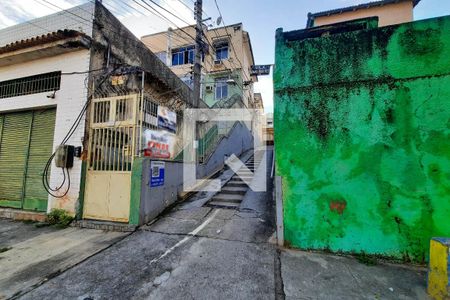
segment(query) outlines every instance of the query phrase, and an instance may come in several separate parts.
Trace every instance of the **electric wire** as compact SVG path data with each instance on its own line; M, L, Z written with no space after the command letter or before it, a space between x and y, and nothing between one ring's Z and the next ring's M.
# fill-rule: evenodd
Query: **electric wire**
M70 188L70 177L68 168L63 168L63 180L60 186L54 189L50 185L48 181L48 171L55 156L57 152L54 152L50 157L47 163L42 177L44 186L47 192L54 197L60 198L66 196ZM74 122L65 137L62 141L60 145L65 145L72 136L78 127L86 110L89 105L91 97L89 98L84 105L82 109ZM41 0L61 10L65 11L70 14L84 21L87 21L89 26L93 23L92 20L88 20L72 12L71 12L45 0ZM66 171L67 173L67 178L68 186L65 192L61 195L54 195L51 191L55 192L61 189L66 181ZM90 73L101 69L91 70L87 71L77 72L62 73L62 75L72 75L77 74ZM159 12L146 2L142 0L146 5L150 7L158 13L163 18L173 24L177 25L171 21ZM178 29L190 37L194 40L196 39L177 26ZM154 4L173 15L173 14L168 11L154 2L150 0ZM30 22L29 23L42 29L44 28ZM106 75L101 84L106 80L107 76ZM85 22L80 21L78 22L86 24ZM36 0L35 0L42 5L44 5ZM134 38L133 40L135 43L136 41ZM211 44L207 41L210 46ZM137 4L141 5L135 1ZM185 20L184 22L188 24ZM181 18L177 18L181 20Z
M216 7L224 25L224 28L227 34L227 35L231 37L231 36L228 32L227 26L226 25L222 14L219 6L217 2L217 0L214 0ZM238 61L240 65L242 70L243 70L243 65L238 56L234 47L232 43L231 42L231 46L235 55L235 56ZM243 71L244 77L246 76L246 75ZM248 77L247 79L250 81L250 80Z
M49 158L44 168L42 176L42 182L47 193L56 198L62 198L66 196L69 192L71 183L70 180L69 170L66 168L62 168L63 176L63 180L60 186L54 189L52 189L48 180L48 176L52 161L56 155L56 150ZM88 98L77 117L70 128L66 135L61 142L60 145L61 146L65 145L73 135L78 127L84 115L88 108L92 98L92 95L88 97ZM67 173L67 183L68 181L67 187L65 191L62 195L58 195L53 193L59 191L62 187L66 181L65 169ZM98 84L100 86L105 82L109 75L117 70L118 66L116 66L109 74L105 74L103 80Z
M171 12L159 4L157 3L153 0L147 0L149 1L158 7L171 15L179 20L183 22L189 26L193 25L191 24L180 17ZM144 0L140 0L144 2L146 1Z
M125 1L119 1L121 0L116 1L112 0L110 2L117 4L127 12L131 14L132 15L134 15L129 9L124 7L122 4L126 5L128 7L137 12L141 15L143 16L147 16L146 14L129 4ZM166 21L167 20L162 19L162 17L152 12L152 14L156 16L162 20ZM155 28L156 27L148 26L157 32L159 30ZM105 1L104 4L109 6L112 7L111 4L110 4ZM176 40L179 42L181 41L177 36ZM92 0L90 1L95 3L95 0ZM175 40L175 37L171 37L174 38ZM168 35L167 32L166 35Z

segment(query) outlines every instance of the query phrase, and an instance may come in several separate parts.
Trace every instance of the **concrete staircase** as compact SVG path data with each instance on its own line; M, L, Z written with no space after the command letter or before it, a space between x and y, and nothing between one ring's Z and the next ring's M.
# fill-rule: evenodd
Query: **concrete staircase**
M252 173L246 170L239 170L238 173L233 176L230 181L222 187L221 191L214 196L207 204L207 206L219 208L238 209L249 187L247 185L241 178L247 178L251 180L253 177ZM255 157L251 157L245 164L248 169L253 172L255 168L260 164L260 160L255 160Z

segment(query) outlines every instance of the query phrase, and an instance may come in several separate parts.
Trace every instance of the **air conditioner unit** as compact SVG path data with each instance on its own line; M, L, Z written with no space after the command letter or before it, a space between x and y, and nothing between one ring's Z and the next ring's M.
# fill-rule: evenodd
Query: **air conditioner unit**
M213 86L206 86L206 92L212 92L213 90Z
M214 60L214 65L221 65L223 63L222 60Z

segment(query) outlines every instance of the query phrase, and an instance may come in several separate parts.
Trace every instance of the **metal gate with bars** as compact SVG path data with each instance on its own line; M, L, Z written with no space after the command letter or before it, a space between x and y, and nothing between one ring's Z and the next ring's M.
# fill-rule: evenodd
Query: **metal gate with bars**
M130 209L131 175L134 158L143 155L143 132L147 129L158 129L158 104L152 101L150 96L144 92L112 97L96 98L92 99L89 115L90 121L88 155L85 193L83 209L83 219L103 220L121 222L128 222ZM205 156L217 140L217 125L205 133L200 143L204 151L200 152L200 157ZM177 136L175 148L175 153L181 153L183 148L183 139L181 135L182 116L178 111L177 116Z
M89 144L88 153L88 161L86 179L86 187L83 211L83 218L88 219L104 220L120 222L128 222L130 205L131 174L134 158L141 155L142 133L144 129L157 129L157 105L141 94L131 94L129 95L92 99L90 114Z

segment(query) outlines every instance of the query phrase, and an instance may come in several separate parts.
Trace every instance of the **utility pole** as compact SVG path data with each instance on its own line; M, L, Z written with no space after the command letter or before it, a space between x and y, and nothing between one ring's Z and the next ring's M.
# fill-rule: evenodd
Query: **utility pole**
M203 49L203 39L202 16L202 0L196 0L194 9L196 22L196 31L195 50L195 54L193 70L193 81L194 87L193 85L194 97L194 108L198 108L200 102L201 76L201 60Z

